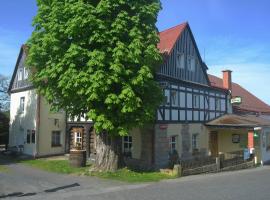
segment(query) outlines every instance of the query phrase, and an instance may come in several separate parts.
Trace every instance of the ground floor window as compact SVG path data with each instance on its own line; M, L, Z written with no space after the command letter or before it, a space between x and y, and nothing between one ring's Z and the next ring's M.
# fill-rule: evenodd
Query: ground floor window
M59 131L52 131L52 145L51 143L52 147L61 146L61 132Z
M75 147L81 148L82 146L82 132L74 132L74 143Z
M26 143L28 144L32 144L30 143L35 144L36 140L36 137L35 130L27 130L26 139Z
M35 143L36 139L36 135L35 130L32 130L31 139L32 143Z
M193 150L197 150L198 148L198 134L193 134L192 137L192 148Z
M132 137L130 136L124 136L123 139L123 152L126 156L130 156L131 158L132 148Z
M170 151L173 152L177 151L177 136L171 136L170 139L170 144L169 142L170 147Z
M31 142L31 130L27 130L27 135L26 140L27 144L30 144Z

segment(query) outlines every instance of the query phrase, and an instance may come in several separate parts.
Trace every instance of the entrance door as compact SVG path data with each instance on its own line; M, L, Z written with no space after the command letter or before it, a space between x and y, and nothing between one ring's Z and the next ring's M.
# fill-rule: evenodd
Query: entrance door
M210 134L210 138L209 143L211 154L212 156L217 157L218 155L218 133L216 132L211 132Z

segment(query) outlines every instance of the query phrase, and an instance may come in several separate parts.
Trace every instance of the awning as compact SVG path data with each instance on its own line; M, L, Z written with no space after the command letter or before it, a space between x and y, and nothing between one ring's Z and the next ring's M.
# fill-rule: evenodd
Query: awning
M253 115L242 115L230 114L226 114L205 124L205 125L209 127L226 128L252 128L252 129L256 127L270 127L270 120L257 116Z

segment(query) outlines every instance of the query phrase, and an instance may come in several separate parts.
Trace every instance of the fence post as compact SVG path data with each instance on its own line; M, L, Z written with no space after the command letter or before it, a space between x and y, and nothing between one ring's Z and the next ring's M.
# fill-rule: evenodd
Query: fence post
M221 171L220 170L220 159L221 158L217 157L216 158L217 172Z
M174 165L173 171L173 175L177 177L181 177L182 175L182 166L180 165Z

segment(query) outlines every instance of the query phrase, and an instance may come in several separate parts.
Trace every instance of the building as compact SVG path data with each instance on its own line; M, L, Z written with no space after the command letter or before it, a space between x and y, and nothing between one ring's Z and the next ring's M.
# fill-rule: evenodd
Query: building
M177 152L181 160L187 160L200 157L213 156L232 151L240 151L248 147L254 150L256 141L249 139L257 127L267 131L269 107L258 99L250 101L254 108L250 111L251 106L244 103L232 106L231 101L232 96L243 96L243 101L247 98L238 92L241 87L231 82L231 71L227 70L223 72L223 80L207 74L207 66L202 60L193 35L188 23L184 23L161 32L158 47L163 56L164 61L156 73L156 80L163 89L164 101L157 111L155 124L149 124L142 128L133 128L128 136L123 137L122 149L127 165L146 168L162 168L168 166L169 156L172 152ZM52 113L50 107L42 96L38 95L33 87L28 81L28 73L24 66L24 62L27 47L23 46L18 59L11 82L9 91L11 95L10 146L23 147L23 153L35 156L41 156L67 153L74 147L79 145L87 151L87 156L94 158L95 152L95 134L92 121L83 116L72 118L66 118L65 112ZM263 113L264 119L254 119L254 114ZM244 111L253 116L239 116ZM262 148L262 142L257 144L256 149ZM263 110L268 112L259 112L258 108ZM227 123L230 119L235 123ZM269 138L267 134L261 138ZM244 92L250 97L250 93ZM268 147L265 147L266 152Z
M261 100L238 84L232 82L232 71L228 71L223 74L223 80L213 75L208 75L212 86L220 88L227 88L231 91L233 107L233 115L227 115L207 123L206 126L208 127L210 134L210 150L215 155L228 152L237 151L242 151L246 148L252 150L250 151L255 153L257 162L263 164L270 161L270 106Z
M66 120L66 116L65 112L59 112L57 113L50 111L50 106L42 96L37 93L35 89L28 80L28 71L25 67L25 61L27 50L26 46L24 44L21 48L13 74L9 88L9 92L11 100L10 103L10 117L9 140L9 147L14 149L15 148L25 154L36 157L60 154L65 153Z

